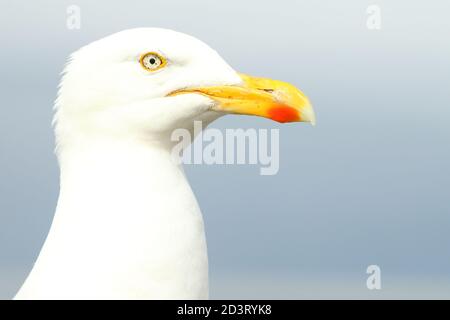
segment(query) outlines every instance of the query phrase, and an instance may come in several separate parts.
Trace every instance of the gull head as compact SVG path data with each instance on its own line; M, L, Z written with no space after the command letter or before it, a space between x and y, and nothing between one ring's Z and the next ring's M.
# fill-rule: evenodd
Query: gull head
M308 98L293 85L280 81L246 75L237 72L221 58L219 54L204 43L194 37L169 30L153 28L139 28L120 32L86 45L71 55L64 71L55 106L56 111L55 118L56 131L59 142L97 135L134 136L149 137L153 135L163 135L179 128L191 129L195 120L200 120L208 123L225 114L236 114L260 116L280 122L314 122L314 113Z

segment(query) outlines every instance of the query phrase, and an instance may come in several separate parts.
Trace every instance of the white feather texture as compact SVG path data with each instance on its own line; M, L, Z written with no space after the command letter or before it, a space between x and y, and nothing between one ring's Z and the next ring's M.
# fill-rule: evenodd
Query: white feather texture
M167 97L168 93L188 87L239 84L242 80L234 70L213 50L195 38L168 30L144 28L124 31L89 44L73 54L64 72L56 102L55 125L58 158L61 170L61 188L56 213L48 236L34 268L15 299L202 299L208 297L208 261L202 215L181 167L171 161L171 147L170 135L175 128L192 129L194 120L211 122L222 114L210 110L214 102L203 95L189 94ZM139 56L146 52L157 52L168 59L167 67L155 72L147 72L139 63Z

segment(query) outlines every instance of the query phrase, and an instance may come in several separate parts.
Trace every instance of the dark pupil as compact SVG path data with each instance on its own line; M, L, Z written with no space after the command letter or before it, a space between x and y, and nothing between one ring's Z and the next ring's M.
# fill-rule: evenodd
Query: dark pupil
M152 64L155 64L156 60L153 58L152 58L148 61Z

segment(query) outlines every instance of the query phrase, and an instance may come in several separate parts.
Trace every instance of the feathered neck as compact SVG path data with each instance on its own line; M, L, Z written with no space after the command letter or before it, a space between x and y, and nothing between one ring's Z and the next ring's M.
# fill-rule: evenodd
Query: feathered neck
M62 150L59 158L61 169L61 190L56 214L48 237L33 271L17 298L100 298L185 299L206 298L208 294L207 252L202 217L194 196L181 168L171 160L170 145L148 143L139 139L120 139L104 137L98 137Z

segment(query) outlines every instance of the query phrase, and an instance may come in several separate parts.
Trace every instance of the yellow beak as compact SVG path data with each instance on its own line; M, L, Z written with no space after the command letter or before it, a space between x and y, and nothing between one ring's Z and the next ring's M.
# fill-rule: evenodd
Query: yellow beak
M306 122L315 123L315 118L313 109L308 99L301 91L291 84L280 81L263 78L252 77L244 74L239 74L243 81L241 86L236 85L190 88L176 91L169 95L176 95L184 93L197 93L207 96L218 103L213 108L212 110L229 113L259 116L269 118L275 121L283 123L288 122Z

